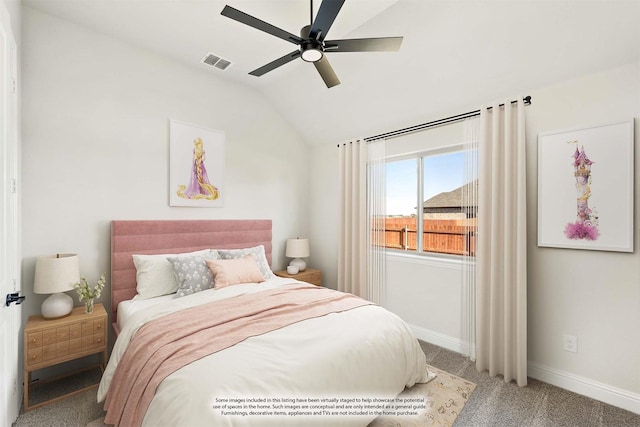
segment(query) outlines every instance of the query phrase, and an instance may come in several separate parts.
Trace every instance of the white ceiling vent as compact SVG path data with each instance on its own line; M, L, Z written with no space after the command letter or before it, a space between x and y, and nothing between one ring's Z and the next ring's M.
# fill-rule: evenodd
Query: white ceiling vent
M201 62L219 69L224 70L231 65L231 62L222 58L214 54L209 52L202 58Z

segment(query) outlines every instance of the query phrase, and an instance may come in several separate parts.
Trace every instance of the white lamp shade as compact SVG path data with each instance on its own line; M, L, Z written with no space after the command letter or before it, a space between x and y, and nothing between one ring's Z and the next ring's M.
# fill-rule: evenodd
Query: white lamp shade
M74 284L79 282L80 278L79 269L79 262L77 254L58 254L54 255L37 257L36 262L34 285L34 293L39 294L52 294L42 303L41 312L43 317L49 319L61 317L68 315L73 310L73 299L69 296L62 293L74 289Z
M295 239L288 239L286 245L286 251L285 256L292 258L298 258L309 257L310 253L309 248L309 239L304 239L297 238Z
M55 254L57 255L42 256L37 258L36 262L34 284L34 293L39 294L51 294L69 291L74 289L74 284L79 282L80 278L79 267L79 259L77 254Z

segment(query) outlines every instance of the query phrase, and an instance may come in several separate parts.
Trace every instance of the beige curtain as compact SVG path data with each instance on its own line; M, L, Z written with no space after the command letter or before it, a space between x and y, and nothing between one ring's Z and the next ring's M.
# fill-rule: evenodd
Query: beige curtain
M478 227L476 310L476 366L479 371L488 370L491 376L503 375L506 383L515 379L519 386L526 386L527 380L526 246L525 123L523 102L521 96L515 106L507 100L502 107L495 103L490 110L482 107L480 119Z
M364 298L368 297L367 286L366 261L366 145L364 141L356 140L338 146L339 154L339 180L340 184L338 270L338 290L355 294Z
M384 214L384 191L385 185L384 170L384 158L385 154L384 141L368 143L363 140L356 140L338 146L339 154L339 178L340 184L338 270L338 290L355 294L379 304L383 304L385 275L384 260L384 232L382 235L370 232Z

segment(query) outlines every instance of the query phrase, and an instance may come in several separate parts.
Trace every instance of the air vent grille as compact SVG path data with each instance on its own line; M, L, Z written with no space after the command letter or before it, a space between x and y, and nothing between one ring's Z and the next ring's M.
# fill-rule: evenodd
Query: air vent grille
M222 59L220 59L214 66L222 70L225 70L231 63L232 62Z
M201 62L219 69L224 70L230 66L231 62L218 56L214 54L209 52L202 58Z

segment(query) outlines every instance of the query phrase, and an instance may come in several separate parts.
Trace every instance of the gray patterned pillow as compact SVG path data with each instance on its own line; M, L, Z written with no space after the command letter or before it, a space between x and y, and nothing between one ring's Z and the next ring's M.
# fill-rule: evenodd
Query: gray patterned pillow
M217 251L221 259L225 260L228 259L234 259L241 258L252 253L258 265L260 271L266 280L276 277L275 276L270 267L266 257L265 250L263 245L259 245L251 248L239 249L218 249Z
M215 287L213 276L206 264L204 260L214 260L219 259L218 253L212 250L209 254L185 257L168 257L167 259L173 267L175 277L178 283L178 288L175 297L177 298Z

